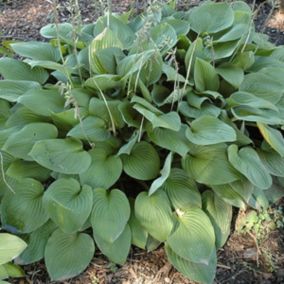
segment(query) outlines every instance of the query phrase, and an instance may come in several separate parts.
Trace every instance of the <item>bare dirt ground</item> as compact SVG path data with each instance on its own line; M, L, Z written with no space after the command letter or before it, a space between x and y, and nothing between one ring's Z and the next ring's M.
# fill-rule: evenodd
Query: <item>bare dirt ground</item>
M215 283L220 284L232 283L245 284L255 283L264 284L271 284L284 283L284 229L267 229L269 224L263 222L260 235L253 231L245 232L232 228L232 233L225 247L218 252L218 268ZM194 284L174 269L167 261L162 247L149 253L133 248L126 264L120 267L110 263L101 255L97 253L87 270L77 278L61 283L63 284L158 284ZM18 40L34 40L41 39L39 31L42 26L53 21L52 4L46 0L0 0L0 41L13 39ZM264 32L269 35L271 41L279 45L284 44L284 15L279 14L276 7L272 1L258 1L255 7L255 19L257 30ZM50 284L48 277L43 262L25 267L26 278L17 280L10 280L14 283L27 284ZM83 22L94 22L100 13L101 9L96 0L79 0ZM68 7L68 1L60 0L59 14L61 22L68 21L70 14ZM122 11L135 4L129 0L118 1L113 1L113 10L117 12ZM194 1L180 1L182 5L186 7L197 4L199 0ZM238 227L238 220L247 214L242 212L237 217L236 227ZM276 205L283 213L284 201Z

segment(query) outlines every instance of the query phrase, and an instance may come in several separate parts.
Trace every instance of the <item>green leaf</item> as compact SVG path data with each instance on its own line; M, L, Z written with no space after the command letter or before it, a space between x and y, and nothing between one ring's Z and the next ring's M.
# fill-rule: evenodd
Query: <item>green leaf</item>
M120 40L120 41L123 45L123 47L129 49L129 48L132 44L136 36L129 26L115 16L113 15L105 15L107 16L100 17L96 22L96 24L93 31L94 36L96 36L104 31L107 26L109 28L108 29L112 31L113 35Z
M15 157L30 161L33 159L29 156L29 153L33 147L36 142L41 140L48 139L56 138L58 134L57 128L54 125L46 123L30 123L24 127L20 130L11 134L3 146L2 149L11 154Z
M101 75L96 75L86 80L86 81L84 84L86 87L94 89L98 91L102 91L103 92L113 89L118 89L122 87L122 84L121 77L117 75L107 74L99 74Z
M225 64L216 68L216 72L226 81L234 87L237 88L239 88L244 78L244 73L243 69L240 68L233 65L227 64L225 66Z
M204 115L199 118L191 122L191 127L186 129L186 136L190 142L199 145L210 145L225 142L234 142L237 138L235 130L230 126L224 122L212 116Z
M143 141L136 144L133 148L130 155L123 155L121 156L123 163L123 168L126 173L131 177L136 179L145 180L151 180L157 177L160 170L160 159L158 154L154 147L147 142Z
M152 142L157 145L161 147L176 153L183 157L187 154L190 148L190 144L185 135L185 132L188 126L182 125L179 131L169 130L171 129L160 128L156 128L151 131L148 132L148 135Z
M111 137L111 135L107 128L107 124L106 123L103 119L93 116L88 116L84 119L67 133L67 136L73 137L79 139L86 141L95 142L100 142L105 141Z
M45 263L50 277L52 281L61 281L76 276L82 272L83 272L90 262L94 254L95 248L94 243L90 236L86 234L82 233L72 234L66 234L57 229L51 236L48 240L45 250Z
M177 112L172 111L165 114L163 114L157 115L143 107L138 104L134 104L133 108L143 115L145 118L151 122L153 128L161 127L162 128L170 129L176 131L180 130L181 125L181 121L180 117Z
M151 195L156 192L159 188L161 188L169 176L170 174L172 161L173 159L173 155L171 151L166 158L164 164L164 165L160 172L161 176L155 180L153 182L149 190L149 195Z
M87 152L83 150L83 146L81 142L77 140L69 138L64 139L51 139L43 140L36 142L31 151L29 155L38 163L43 166L54 171L65 174L79 174L85 172L89 167L91 163L91 157Z
M167 194L172 204L175 209L184 210L188 208L195 207L201 207L201 197L197 187L195 183L184 170L176 168L172 168L170 175L164 184L163 189Z
M122 163L121 158L113 154L114 149L106 143L98 143L95 147L88 152L91 158L91 162L90 166L86 171L82 171L80 175L80 180L82 184L87 184L94 188L100 187L105 188L109 188L118 180L121 175L122 171Z
M257 126L266 142L277 152L279 153L281 157L284 157L284 140L282 135L280 131L265 124L258 122L257 121Z
M27 244L22 240L18 237L7 233L1 233L0 236L0 265L4 264L9 262L15 258L26 248Z
M33 81L15 80L1 80L0 83L0 98L6 100L10 102L16 102L20 96L22 96L26 91L30 91L33 89L40 89L41 85L37 82Z
M210 257L208 264L202 263L197 263L189 261L183 258L178 255L166 244L165 247L166 253L169 260L176 269L191 280L197 281L203 284L212 284L216 273L217 262L217 258L215 250Z
M230 233L231 224L232 216L232 206L228 204L211 191L205 191L202 195L204 212L206 212L214 228L216 239L216 247L219 248L223 246L227 240Z
M262 150L264 151L260 150L258 152L259 157L260 157L262 162L271 175L282 177L284 177L284 157L282 157L276 152L272 150L270 151Z
M194 69L194 78L195 86L198 91L207 91L205 90L217 91L219 88L219 80L218 75L215 69L211 64L200 58L197 58L195 62Z
M24 251L17 257L15 261L17 264L24 265L34 263L41 260L44 256L44 252L46 245L47 242L50 236L55 230L57 227L53 222L49 220L49 221L39 228L31 233L28 240L28 245Z
M100 118L108 122L108 123L110 127L112 123L119 128L122 128L124 125L124 121L121 114L119 110L119 106L123 103L119 100L107 100L96 98L95 97L90 100L89 109L89 114Z
M177 72L179 71L169 65L165 63L163 63L162 69L164 74L167 76L167 81L171 81L186 82L186 79L179 73Z
M17 232L24 233L29 233L35 230L41 226L48 220L48 216L46 212L43 207L42 201L42 197L44 193L44 189L42 184L36 180L29 178L18 180L9 181L9 183L14 192L7 191L3 198L1 206L1 220L3 227Z
M284 69L276 67L267 67L269 68L264 68L257 72L252 73L245 75L244 79L241 85L239 90L251 93L258 97L266 100L272 103L277 104L281 98L283 94L284 83L282 79L284 75Z
M266 100L249 93L241 91L240 93L239 91L234 93L227 99L228 104L233 107L238 106L248 106L253 108L268 109L276 111L278 111L278 109L276 105Z
M114 242L110 243L101 238L101 237L94 232L94 238L98 247L103 254L109 258L109 260L117 264L123 265L126 261L130 250L131 244L131 232L128 224L127 226L126 224L125 228L121 234Z
M111 73L112 75L115 71L116 67L115 53L116 49L123 49L123 44L112 30L108 27L107 27L93 39L89 47L89 60L90 66L93 72L100 74ZM109 56L104 60L104 57L102 55L102 51L107 51Z
M228 28L233 24L234 18L234 14L232 9L229 4L225 3L219 3L207 2L200 6L193 9L189 15L189 22L192 28L195 32L199 34L204 32L211 33L215 33Z
M244 11L237 10L235 11L234 12L234 20L233 24L229 30L224 33L225 32L222 32L220 37L217 36L216 42L227 42L244 38L248 36L249 30L251 27L251 11L246 10Z
M146 249L147 241L148 237L148 233L142 226L136 217L134 211L131 211L131 216L129 220L129 224L131 231L132 240L131 243L136 246L142 249Z
M127 223L130 217L130 207L129 202L125 194L121 191L117 189L111 190L109 193L106 189L97 188L94 192L94 204L91 219L92 226L96 236L103 240L107 242L112 243L117 240L124 230Z
M29 65L23 62L10 58L3 58L1 59L0 60L0 74L5 78L3 79L12 80L20 80L35 81L41 84L45 83L47 80L49 76L48 72L40 67L36 67L32 69Z
M47 180L50 176L50 170L45 168L34 162L32 162L21 160L17 160L13 162L12 162L6 172L7 176L9 176L15 179L29 178L33 178L42 182Z
M280 117L280 116L279 112L269 109L257 109L252 107L246 106L239 106L231 109L233 116L237 118L239 120L256 122L273 125L283 124L284 123L284 119ZM266 104L269 105L269 102Z
M193 152L192 155L188 155L184 160L183 165L186 171L191 174L196 181L200 183L211 185L217 185L229 183L239 179L240 175L236 171L230 164L228 160L226 151L227 147L225 144L215 144L217 145L205 146L197 146Z
M1 280L1 279L10 278L8 277L15 278L21 278L25 276L25 273L23 269L19 266L12 263L7 263L0 266L0 284L3 284ZM3 283L9 283L7 282L3 281L5 282Z
M27 92L17 100L18 102L26 107L38 115L49 116L53 113L58 113L63 111L64 109L65 100L63 96L61 96L58 90L53 90L33 89L35 90L30 90Z
M253 148L249 147L245 147L239 150L237 145L232 145L228 147L228 158L233 167L243 174L249 181L257 187L261 189L266 189L270 187L272 183L272 179L265 167L262 163L256 152Z
M199 208L193 207L184 211L179 210L177 211L178 217L178 226L171 235L167 238L167 243L174 252L183 258L190 261L203 263L208 264L211 256L215 249L215 236L213 227L207 215Z
M78 231L82 228L84 224L87 220L91 212L93 204L93 192L91 187L84 185L81 187L78 181L72 178L67 179L59 178L51 184L45 192L43 197L43 201L44 207L49 216L54 223L58 225L61 230L66 233L74 233Z
M147 192L142 192L136 197L135 204L135 215L141 225L145 228L148 233L156 239L162 242L166 240L170 234L173 228L174 223L171 209L170 202L165 192L160 190L149 196Z
M215 185L211 186L215 193L227 203L233 206L243 209L245 209L253 191L254 187L252 183L245 179L241 180L239 180L232 183L221 185Z
M72 40L73 32L73 28L72 24L68 23L60 23L56 24L48 24L41 28L40 33L43 37L50 39L54 38L57 39L57 37L62 40L72 45L73 43L73 38Z
M172 17L168 17L164 19L164 23L166 23L170 25L174 28L175 31L178 36L185 35L189 32L190 28L190 26L189 22L185 20L179 19Z
M150 34L152 39L162 54L165 54L176 44L177 40L177 35L174 28L169 24L167 23L161 23L157 25L156 25L151 29Z
M51 44L43 42L35 41L31 41L29 42L20 42L12 43L11 46L14 51L19 55L23 57L27 57L32 59L35 60L44 60L57 62L60 58L60 54L58 48L53 47Z

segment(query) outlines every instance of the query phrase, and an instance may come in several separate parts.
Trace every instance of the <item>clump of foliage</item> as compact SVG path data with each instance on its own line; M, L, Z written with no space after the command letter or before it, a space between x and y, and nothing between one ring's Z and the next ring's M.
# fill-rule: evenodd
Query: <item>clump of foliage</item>
M216 269L216 250L224 245L229 234L233 206L240 208L252 207L260 210L283 195L284 159L284 141L282 136L284 117L284 49L269 43L265 36L254 31L251 8L243 2L225 3L207 3L187 11L176 11L172 6L150 6L146 13L131 18L130 13L120 15L108 14L99 18L96 23L74 28L71 24L51 24L41 28L41 34L50 42L22 42L12 44L12 48L23 60L4 58L0 59L0 72L4 79L0 83L1 128L0 133L1 157L1 221L4 229L25 239L29 245L15 261L19 264L28 264L44 259L51 279L60 280L78 275L87 267L95 252L95 246L114 263L123 264L126 260L131 244L150 251L163 243L169 260L185 276L202 283L212 283Z

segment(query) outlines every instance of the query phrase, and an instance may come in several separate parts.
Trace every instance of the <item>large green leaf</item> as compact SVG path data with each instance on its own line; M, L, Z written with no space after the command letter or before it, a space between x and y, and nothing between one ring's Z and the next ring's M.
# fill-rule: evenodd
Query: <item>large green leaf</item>
M194 76L195 86L198 91L204 91L208 90L213 91L217 91L219 87L219 80L218 75L215 69L211 64L204 60L200 58L197 58L195 62L194 69Z
M167 23L161 23L152 28L150 34L152 39L155 43L162 54L165 54L176 44L177 40L177 35L174 28L169 24Z
M22 240L18 237L7 233L1 233L0 236L0 265L4 264L9 262L15 258L26 248L27 244Z
M169 130L171 129L160 128L156 128L148 132L148 135L152 142L157 145L161 147L176 153L183 157L187 154L190 148L190 144L188 140L185 135L185 132L188 126L182 125L179 131Z
M138 220L148 233L156 239L162 242L166 240L171 232L174 224L173 217L171 209L170 202L165 192L160 190L150 196L149 196L147 192L141 192L137 197L135 201L135 215Z
M249 30L251 27L251 11L247 10L243 11L238 10L234 11L234 20L233 24L229 30L224 33L223 31L220 36L215 40L218 42L226 42L235 40L243 38L248 36Z
M122 102L119 100L105 100L102 98L100 99L95 97L90 100L89 109L89 114L92 115L96 116L108 122L109 126L113 127L112 123L113 124L121 129L124 125L124 121L120 112L118 108L119 106Z
M99 142L107 140L110 136L110 132L108 131L106 122L102 119L94 116L87 116L87 117L74 127L67 133L67 137L68 136L72 137L91 142Z
M267 67L269 68L264 68L257 72L252 73L245 75L244 79L241 85L239 90L251 93L259 97L267 100L275 104L280 100L283 94L284 83L282 79L284 75L284 68Z
M233 107L238 106L247 106L255 108L266 109L275 110L273 111L278 111L278 109L276 105L266 100L256 96L250 93L241 91L240 93L240 91L233 93L227 100L228 104Z
M41 140L48 139L56 138L58 134L57 128L54 125L46 123L30 123L24 127L20 130L11 134L5 143L2 149L11 154L15 157L30 161L32 159L29 155L29 153L36 142Z
M265 167L262 163L256 152L253 148L249 147L245 147L239 150L237 145L232 145L228 147L228 156L229 160L233 167L243 174L249 181L257 187L261 189L266 189L270 187L272 183L272 179Z
M275 151L279 153L281 157L284 157L284 139L282 133L278 130L274 128L268 126L268 125L258 122L257 124L258 128L260 131L265 140Z
M56 24L52 23L52 24L45 25L45 26L41 28L40 33L43 37L50 39L55 38L56 40L59 36L59 39L65 41L66 43L73 44L73 32L74 32L72 24L68 23L62 23Z
M233 206L245 209L254 189L254 187L252 183L245 179L241 180L239 180L232 183L220 185L215 185L211 186L215 193L227 203L232 205Z
M44 252L46 244L50 236L55 230L57 226L51 221L49 219L49 221L39 228L30 234L27 243L29 244L28 245L24 251L17 257L15 261L17 264L24 265L30 264L36 262L40 260L44 257Z
M198 282L204 284L212 284L215 276L217 264L217 258L215 250L210 257L208 264L202 263L197 263L189 261L181 257L177 254L166 244L165 248L168 259L177 270L190 279Z
M13 162L12 162L6 172L7 176L9 176L15 179L29 178L33 178L40 181L45 181L50 177L50 173L51 171L49 169L45 168L34 162L32 162L21 160L17 160Z
M111 73L112 75L115 71L116 66L115 53L116 49L122 49L123 45L115 33L107 26L103 31L94 38L90 45L89 50L89 60L90 66L93 72L100 74ZM102 51L108 52L108 56L103 56Z
M42 68L38 67L33 68L33 69L27 64L23 62L10 58L3 58L1 59L0 60L0 74L5 78L3 79L12 80L20 80L35 81L41 84L45 83L49 76L48 72Z
M269 172L271 174L275 176L284 177L284 157L282 157L276 152L272 150L270 151L262 150L264 151L259 150L258 153L259 157L261 158L262 162Z
M203 263L208 264L211 256L215 249L215 236L214 229L208 217L200 208L193 207L183 211L181 210L177 211L178 217L178 223L177 227L171 235L167 238L167 243L171 248L174 252L183 258L190 261Z
M49 116L53 113L58 113L63 111L64 109L65 100L63 96L61 95L60 94L58 90L53 90L33 89L35 90L30 90L20 97L17 101L35 113L41 115L45 116Z
M186 129L186 136L189 140L191 142L198 145L210 145L225 142L231 142L235 141L237 137L234 129L230 126L224 122L217 118L208 115L205 115L191 122L191 127Z
M106 241L102 238L95 232L94 233L94 238L98 247L102 253L108 257L110 261L111 261L118 264L123 265L125 262L129 253L131 245L131 231L129 227L129 225L126 225L122 233L121 234L114 242L110 243Z
M109 188L118 180L121 175L122 171L122 163L120 157L114 155L114 149L109 145L105 143L98 143L93 149L88 152L92 159L90 167L85 171L80 174L80 180L82 184L87 184L94 188L100 187L105 188Z
M72 234L68 234L61 232L58 228L51 236L48 240L45 250L45 262L50 278L54 281L59 281L74 277L81 273L87 267L91 260L94 254L95 248L94 243L92 239L89 235L82 233Z
M36 142L31 151L30 156L37 162L41 165L52 170L60 173L69 174L79 174L85 172L89 167L91 163L91 157L87 152L83 150L83 146L81 142L74 139L68 138L66 139L51 139L43 140Z
M189 16L189 21L193 30L197 33L207 32L208 33L215 33L228 28L233 24L234 18L234 14L232 9L229 4L225 3L219 3L217 4L212 2L208 2L198 7L194 8L191 12Z
M280 112L269 109L257 109L253 107L247 106L239 106L231 109L233 116L239 120L254 122L257 122L265 124L275 125L282 124L284 123L284 119L280 117ZM269 104L268 102L267 107Z
M219 66L220 67L216 68L216 72L226 81L234 87L237 88L240 86L244 78L244 71L240 68L233 65L228 64L224 65L226 64Z
M154 147L147 142L143 141L136 144L133 148L130 155L122 155L123 167L125 172L131 177L142 180L150 180L156 178L160 170L160 159L158 154Z
M80 230L88 218L91 212L93 204L93 192L91 187L84 185L81 187L78 181L72 178L68 179L60 178L53 182L48 188L45 192L43 198L43 203L46 210L49 216L53 221L54 223L58 225L61 230L66 233L74 233Z
M30 91L33 89L40 89L41 85L37 82L33 81L17 80L1 80L0 83L0 98L6 100L10 102L16 102L20 96L24 94L26 91Z
M43 185L39 182L33 179L28 178L17 181L15 180L11 181L9 180L10 185L14 192L7 191L3 198L1 206L1 220L3 227L9 230L24 233L29 233L34 231L45 223L49 218L47 213L43 207L42 198L44 191Z
M195 183L184 170L176 168L172 168L170 175L164 184L163 188L167 194L171 202L173 207L177 210L177 209L184 210L188 208L195 207L201 207L201 197L198 191L197 187Z
M166 158L164 164L164 165L160 172L161 176L155 180L153 182L149 190L149 195L151 195L155 192L160 188L162 187L162 186L170 175L171 167L172 162L173 158L172 152L170 152Z
M97 75L90 77L92 78L87 79L84 85L85 86L88 88L95 89L96 91L105 92L114 89L118 89L122 87L122 82L121 77L117 75L107 74L99 74L101 75Z
M107 16L100 17L97 21L93 31L94 36L96 36L104 31L106 27L111 30L114 35L120 40L123 45L123 47L129 49L129 48L133 42L136 36L135 35L131 28L126 24L115 16L113 15L105 15Z
M129 202L125 194L121 191L117 189L112 190L109 192L104 189L99 188L94 190L94 204L91 219L93 230L98 237L103 240L107 242L112 243L117 240L122 233L130 217L130 207Z
M238 173L230 164L228 160L226 151L227 147L225 144L215 144L217 145L205 146L197 146L193 152L184 159L184 167L194 178L197 182L206 184L211 185L217 185L229 183L239 179L240 175Z
M13 263L5 263L7 264L0 265L0 284L9 284L9 282L3 281L1 281L1 279L5 279L10 277L11 278L21 278L25 276L25 273L23 269L19 266Z
M156 114L139 105L140 104L136 104L132 107L136 110L141 114L148 120L150 121L154 129L155 128L159 127L169 129L174 131L178 131L180 129L181 125L181 121L180 117L177 112L172 111L165 114L156 115Z
M228 204L211 191L207 191L202 194L203 203L203 207L205 211L209 217L212 224L214 228L216 239L216 247L218 248L222 247L225 243L230 233L231 224L232 216L232 206Z
M53 47L51 44L43 42L36 41L33 41L29 42L20 42L12 43L11 46L12 48L18 55L36 60L44 60L57 62L60 58L60 54L58 48Z
M148 232L142 226L136 217L135 214L134 210L132 211L131 212L131 216L129 220L129 225L131 230L131 234L132 238L131 243L136 246L142 249L145 249L147 244L148 234Z

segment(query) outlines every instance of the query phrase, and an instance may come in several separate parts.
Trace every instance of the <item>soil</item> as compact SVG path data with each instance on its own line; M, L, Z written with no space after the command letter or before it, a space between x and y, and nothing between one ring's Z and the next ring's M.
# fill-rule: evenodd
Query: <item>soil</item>
M246 284L253 283L269 284L284 283L284 229L267 230L264 223L260 236L251 232L245 233L234 229L227 243L218 253L218 267L215 282L217 284L242 283ZM78 277L61 283L84 284L194 284L179 273L167 262L163 248L148 253L133 247L126 264L121 267L109 263L103 255L97 253L92 262L83 274ZM44 0L0 0L0 40L43 40L38 33L41 27L53 21L53 12L52 1ZM284 15L279 14L273 0L271 2L265 1L257 2L255 9L255 21L257 30L266 33L276 45L284 44ZM49 282L47 273L43 263L39 263L25 267L26 278L18 280L10 280L14 283L25 284L56 283ZM95 20L104 8L99 6L100 1L90 0L79 0L82 19L85 23L96 21ZM139 0L134 3L130 0L118 1L112 0L113 11L118 12L125 10L132 5L138 8L144 7ZM67 4L75 0L64 1L59 0L59 17L61 22L68 21L71 14ZM246 212L240 212L237 219L246 216ZM198 4L198 0L189 2L191 6ZM188 2L180 1L182 5L189 6Z

